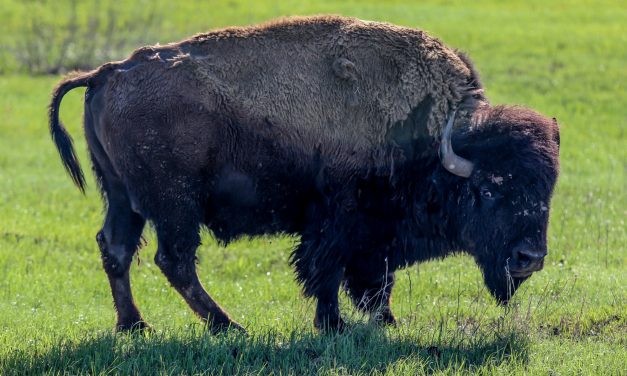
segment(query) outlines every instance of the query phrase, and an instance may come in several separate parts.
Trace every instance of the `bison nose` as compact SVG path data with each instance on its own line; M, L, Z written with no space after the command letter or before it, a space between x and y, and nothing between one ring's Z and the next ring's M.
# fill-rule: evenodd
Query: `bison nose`
M544 257L548 254L544 251L536 251L526 248L516 248L513 252L513 256L520 271L527 271L531 272L536 271L542 269Z

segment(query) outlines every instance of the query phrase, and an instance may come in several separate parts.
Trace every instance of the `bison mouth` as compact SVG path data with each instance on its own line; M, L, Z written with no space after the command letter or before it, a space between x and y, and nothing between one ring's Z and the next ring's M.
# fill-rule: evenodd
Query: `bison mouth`
M507 304L520 286L525 281L535 272L543 269L544 263L544 258L547 253L544 247L535 246L522 242L516 242L509 252L487 252L475 258L482 270L485 284L492 295L500 304ZM498 253L496 260L490 256Z
M527 278L533 274L534 273L530 271L528 272L520 271L522 272L510 271L510 275L514 278Z
M542 269L543 267L543 262L530 266L521 268L519 267L513 266L508 262L506 265L506 273L510 275L511 277L516 278L526 278L530 277L533 273Z

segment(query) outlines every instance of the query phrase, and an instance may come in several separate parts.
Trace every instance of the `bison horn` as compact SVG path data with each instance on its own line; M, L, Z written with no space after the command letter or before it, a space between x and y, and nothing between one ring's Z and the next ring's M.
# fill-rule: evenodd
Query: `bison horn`
M457 110L454 110L450 116L442 135L440 147L440 157L443 167L452 174L462 177L467 178L471 175L473 168L473 163L470 161L455 154L452 147L451 139L454 122Z

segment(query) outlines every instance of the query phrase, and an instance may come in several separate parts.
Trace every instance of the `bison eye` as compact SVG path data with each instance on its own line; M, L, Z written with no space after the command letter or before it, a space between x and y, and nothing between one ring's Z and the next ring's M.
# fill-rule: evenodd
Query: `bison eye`
M481 191L481 197L485 199L489 199L490 200L494 198L493 194L487 188L483 187L482 186L480 193Z

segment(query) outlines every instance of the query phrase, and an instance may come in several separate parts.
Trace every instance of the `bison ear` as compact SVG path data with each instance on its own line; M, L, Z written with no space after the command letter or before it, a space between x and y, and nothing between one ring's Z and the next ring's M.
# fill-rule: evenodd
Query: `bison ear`
M348 97L346 104L350 107L355 107L359 101L359 97L357 88L358 72L356 65L351 61L345 58L341 57L335 60L332 65L332 69L336 77L348 83L348 87L351 92Z
M332 65L332 68L336 76L341 79L351 81L357 81L357 69L355 64L351 61L345 58L341 57L335 60Z
M555 142L556 142L558 146L558 151L560 147L560 132L559 125L556 118L554 117L553 116L552 121L554 126L553 129L553 138Z

